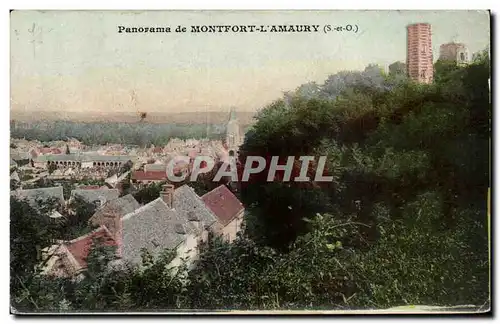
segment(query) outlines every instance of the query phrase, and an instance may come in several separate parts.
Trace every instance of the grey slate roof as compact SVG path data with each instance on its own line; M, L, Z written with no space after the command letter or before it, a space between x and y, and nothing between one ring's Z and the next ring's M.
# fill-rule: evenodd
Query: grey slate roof
M175 249L186 240L186 236L180 233L178 227L183 224L176 212L168 207L161 198L155 200L126 215L122 219L123 223L123 246L122 255L123 259L133 264L137 264L142 261L141 254L141 249L145 248L153 255L165 249Z
M93 222L100 218L104 215L111 213L119 215L119 217L123 217L128 214L133 212L141 206L135 199L132 195L128 194L128 195L109 201L102 207L97 209L93 216L88 221ZM107 228L111 231L114 231L114 228Z
M56 199L63 203L64 203L63 188L61 185L56 187L40 188L11 191L11 195L13 195L20 199L26 199L31 206L36 208L38 205L38 201L42 201L50 199Z
M31 158L31 155L27 152L12 152L11 150L10 157L11 159L15 161L22 160L26 160Z
M177 212L181 216L186 220L188 220L194 216L196 216L205 228L214 224L217 220L216 216L213 213L206 205L203 201L195 192L192 188L187 185L184 185L176 189L175 189L173 197L173 207Z
M115 210L119 210L122 217L126 215L127 214L131 213L137 209L140 208L140 205L134 197L130 194L110 201L105 206L109 206Z
M119 198L119 189L110 189L104 188L106 189L76 189L71 191L71 197L74 198L78 196L87 202L92 203L96 201L104 200L103 203Z
M73 153L69 154L55 154L41 155L37 156L34 160L37 162L56 161L79 161L79 159L80 155Z

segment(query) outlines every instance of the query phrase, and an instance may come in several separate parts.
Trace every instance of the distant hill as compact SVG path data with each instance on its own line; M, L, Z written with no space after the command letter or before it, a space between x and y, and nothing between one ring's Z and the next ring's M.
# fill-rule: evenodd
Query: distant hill
M39 111L34 114L33 112L15 111L11 111L10 120L27 121L38 121L45 120L49 121L60 120L65 120L83 122L138 122L140 119L136 113L128 112L121 113L100 111L96 112L79 112ZM227 122L230 113L223 111L216 112L190 112L174 113L148 112L144 122L156 124L168 123L181 124L221 124ZM253 117L255 112L240 111L235 113L240 122L240 126L247 126L254 123Z

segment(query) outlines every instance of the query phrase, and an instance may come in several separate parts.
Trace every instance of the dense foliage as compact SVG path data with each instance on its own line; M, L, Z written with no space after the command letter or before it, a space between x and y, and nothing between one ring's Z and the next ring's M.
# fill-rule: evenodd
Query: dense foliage
M222 139L225 132L225 125L213 124L208 125L208 129L206 124L163 124L141 123L91 123L64 121L55 121L53 122L32 122L27 125L20 122L16 122L16 127L11 128L11 136L15 138L24 138L28 140L38 140L44 142L60 140L65 140L68 138L75 138L89 145L103 145L109 143L116 143L136 145L143 147L153 145L159 146L166 145L171 138L182 138L180 139L199 138Z
M239 194L246 207L246 228L233 243L228 243L214 238L202 248L195 268L176 271L168 268L171 252L155 260L146 255L142 268L110 272L98 267L103 258L90 259L88 274L80 283L44 279L36 274L34 254L37 246L47 246L51 235L46 224L30 224L41 215L25 206L12 205L11 248L14 262L11 266L13 304L17 309L62 311L68 310L229 309L332 309L375 308L413 304L454 305L474 304L480 306L489 304L489 268L486 194L489 186L489 150L491 109L488 86L490 71L488 55L482 54L468 67L436 66L436 83L429 85L414 84L397 72L402 69L395 66L391 75L386 75L377 67L372 65L362 72L343 72L330 76L323 85L308 84L261 110L240 151L240 162L244 164L247 155L274 156L327 156L325 174L333 176L333 182L281 182L279 173L275 182L266 182L267 169L251 177L249 183L240 183ZM154 185L135 196L144 203L157 197L161 185ZM316 163L311 163L309 174L314 178ZM21 268L18 260L28 260Z
M160 197L160 193L162 190L162 186L167 183L164 180L163 182L151 183L136 191L133 195L136 200L141 204L146 204Z
M333 176L333 182L288 183L284 182L264 183L267 169L251 178L248 185L242 184L241 196L251 216L247 220L249 237L261 243L292 254L298 240L311 233L310 224L303 219L312 217L319 212L329 212L339 220L349 218L361 224L357 231L362 237L352 246L355 252L343 265L353 267L349 272L358 288L352 292L350 303L367 306L385 306L410 303L449 304L484 303L488 298L488 259L486 197L489 183L490 106L488 84L490 70L488 58L484 55L467 67L451 67L440 61L436 68L436 83L429 85L421 85L406 81L402 82L380 73L377 77L359 82L350 80L360 78L360 73L344 73L330 77L324 85L318 86L317 95L305 96L300 92L274 103L260 112L253 130L248 134L240 151L242 165L247 155L273 156L327 155L326 174ZM331 88L334 81L338 83L333 89L343 88L340 95Z

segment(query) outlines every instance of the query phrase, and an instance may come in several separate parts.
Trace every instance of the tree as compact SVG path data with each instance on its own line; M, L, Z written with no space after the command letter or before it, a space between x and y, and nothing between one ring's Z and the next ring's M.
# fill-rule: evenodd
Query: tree
M406 64L402 62L398 61L389 65L389 75L391 76L406 75Z
M129 160L129 161L126 162L120 169L120 173L124 173L129 171L131 170L133 166L133 162Z
M162 189L162 186L167 182L160 182L158 183L152 183L144 187L135 193L133 195L136 200L141 204L146 204L160 197L160 193Z
M52 246L59 238L60 228L60 224L54 221L48 216L54 207L54 201L45 201L39 210L34 209L26 201L11 197L10 204L10 270L11 294L13 297L13 306L19 310L26 307L37 308L37 304L34 301L35 295L30 287L31 282L35 280L41 269L40 267L45 257L42 249Z
M75 137L89 145L96 144L116 143L131 144L142 146L153 144L159 146L166 145L170 139L175 137L184 139L191 138L204 138L208 136L211 139L222 139L225 135L224 125L217 123L209 125L210 131L207 136L207 125L203 124L179 124L149 123L145 122L139 123L123 123L89 122L56 121L52 122L33 122L28 126L11 128L11 136L14 138L24 138L28 140L39 140L43 142L55 140L65 140L69 137Z
M75 297L72 301L73 304L78 305L78 310L106 310L106 307L110 301L107 301L105 296L112 296L111 292L106 291L107 281L109 281L110 267L109 269L110 262L116 260L116 246L107 245L103 238L93 240L87 259L87 265L82 274L83 279L76 285L77 293Z
M21 186L20 182L14 179L10 179L10 190L12 191L20 188Z
M434 64L434 81L437 83L446 83L453 79L453 73L460 70L460 68L455 61L439 60Z
M63 234L65 239L72 239L80 236L90 232L92 229L91 225L88 222L95 212L97 207L94 203L87 202L82 198L77 195L73 197L68 207L67 221L65 225L65 230Z
M34 176L31 174L23 173L20 178L21 178L21 181L26 181L34 179Z
M226 242L217 237L213 238L210 243L205 244L202 248L199 260L196 266L189 274L187 290L189 303L187 307L195 309L245 309L270 308L269 304L273 303L273 296L266 292L274 288L266 285L264 280L265 269L276 261L274 258L279 255L271 248L259 248L252 240L240 235L232 244Z
M130 294L134 297L136 304L139 309L176 309L185 307L186 304L185 297L187 277L187 266L185 260L181 260L180 266L172 266L171 263L176 256L176 252L172 250L166 249L155 255L144 252L142 264L131 276L131 285Z
M230 182L230 177L223 177L218 181L214 181L214 179L219 170L223 166L223 162L219 161L209 172L199 175L195 182L189 182L189 186L193 188L200 197L223 184L226 185Z
M121 193L123 196L131 193L133 188L131 182L131 173L130 173L118 184L120 185L116 186L121 188Z
M297 184L266 181L267 170L252 176L250 181L242 186L241 197L248 210L247 222L249 234L260 244L271 246L291 255L297 250L289 245L314 232L303 218L319 212L329 214L337 221L351 220L364 224L353 232L362 237L350 247L361 257L357 262L364 267L354 280L357 297L350 301L360 305L390 305L416 302L459 303L469 298L477 301L487 299L486 258L487 244L470 239L467 227L485 238L486 218L474 219L473 214L485 214L485 196L488 186L488 146L490 115L488 96L489 61L483 60L466 67L456 67L442 74L434 85L417 85L407 82L387 88L374 77L369 83L361 77L362 73L340 73L328 78L325 87L336 99L296 98L286 101L277 101L261 111L241 150L242 164L249 155L269 156L328 155L326 167L335 179L331 185L321 186L312 182ZM380 281L367 275L374 276L383 271L376 266L376 258L391 260L401 253L409 254L411 250L413 257L438 267L444 281L436 285L432 272L411 263L410 259L399 258L400 265ZM467 297L456 289L472 277L483 278L482 283L471 281L471 289L477 289L475 295ZM456 246L466 255L477 249L484 252L476 258L460 258ZM414 276L407 281L399 270L409 266ZM374 66L366 69L364 73L378 75ZM417 213L421 223L410 223ZM436 232L435 237L426 239L431 230ZM364 255L374 257L363 264ZM416 203L414 197L429 197ZM395 289L412 293L399 295ZM316 190L303 190L305 184ZM400 235L400 242L389 235ZM377 287L369 287L370 282L377 282ZM301 269L298 264L288 272ZM425 289L415 288L416 282ZM406 237L421 237L414 241ZM443 250L435 251L440 243ZM377 249L386 241L382 251ZM468 156L482 156L472 160ZM433 289L444 289L444 294ZM380 205L386 212L380 213ZM309 285L311 279L304 279Z
M480 64L478 65L487 64L489 67L490 57L490 49L488 45L486 48L481 51L478 52L473 54L472 61L475 64Z

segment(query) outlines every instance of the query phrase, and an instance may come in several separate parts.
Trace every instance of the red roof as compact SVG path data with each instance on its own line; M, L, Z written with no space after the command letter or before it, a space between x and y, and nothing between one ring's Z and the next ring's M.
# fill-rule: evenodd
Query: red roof
M161 153L163 152L163 148L161 147L156 147L153 149L153 153Z
M225 185L221 185L201 197L205 204L218 218L220 223L225 226L231 222L244 208L240 201L238 199Z
M48 148L42 147L40 148L39 149L40 153L45 153L43 154L47 153L50 153L51 149L47 147Z
M87 266L87 258L92 247L93 239L102 239L104 240L103 244L106 246L116 246L116 242L113 240L112 236L105 226L101 226L100 228L91 233L81 237L73 240L65 244L69 252L70 252L81 267L84 268Z
M58 148L41 147L40 149L39 147L39 151L44 154L62 154L62 151Z
M166 180L167 176L166 171L134 171L132 174L131 178L134 180L144 181L145 180Z

